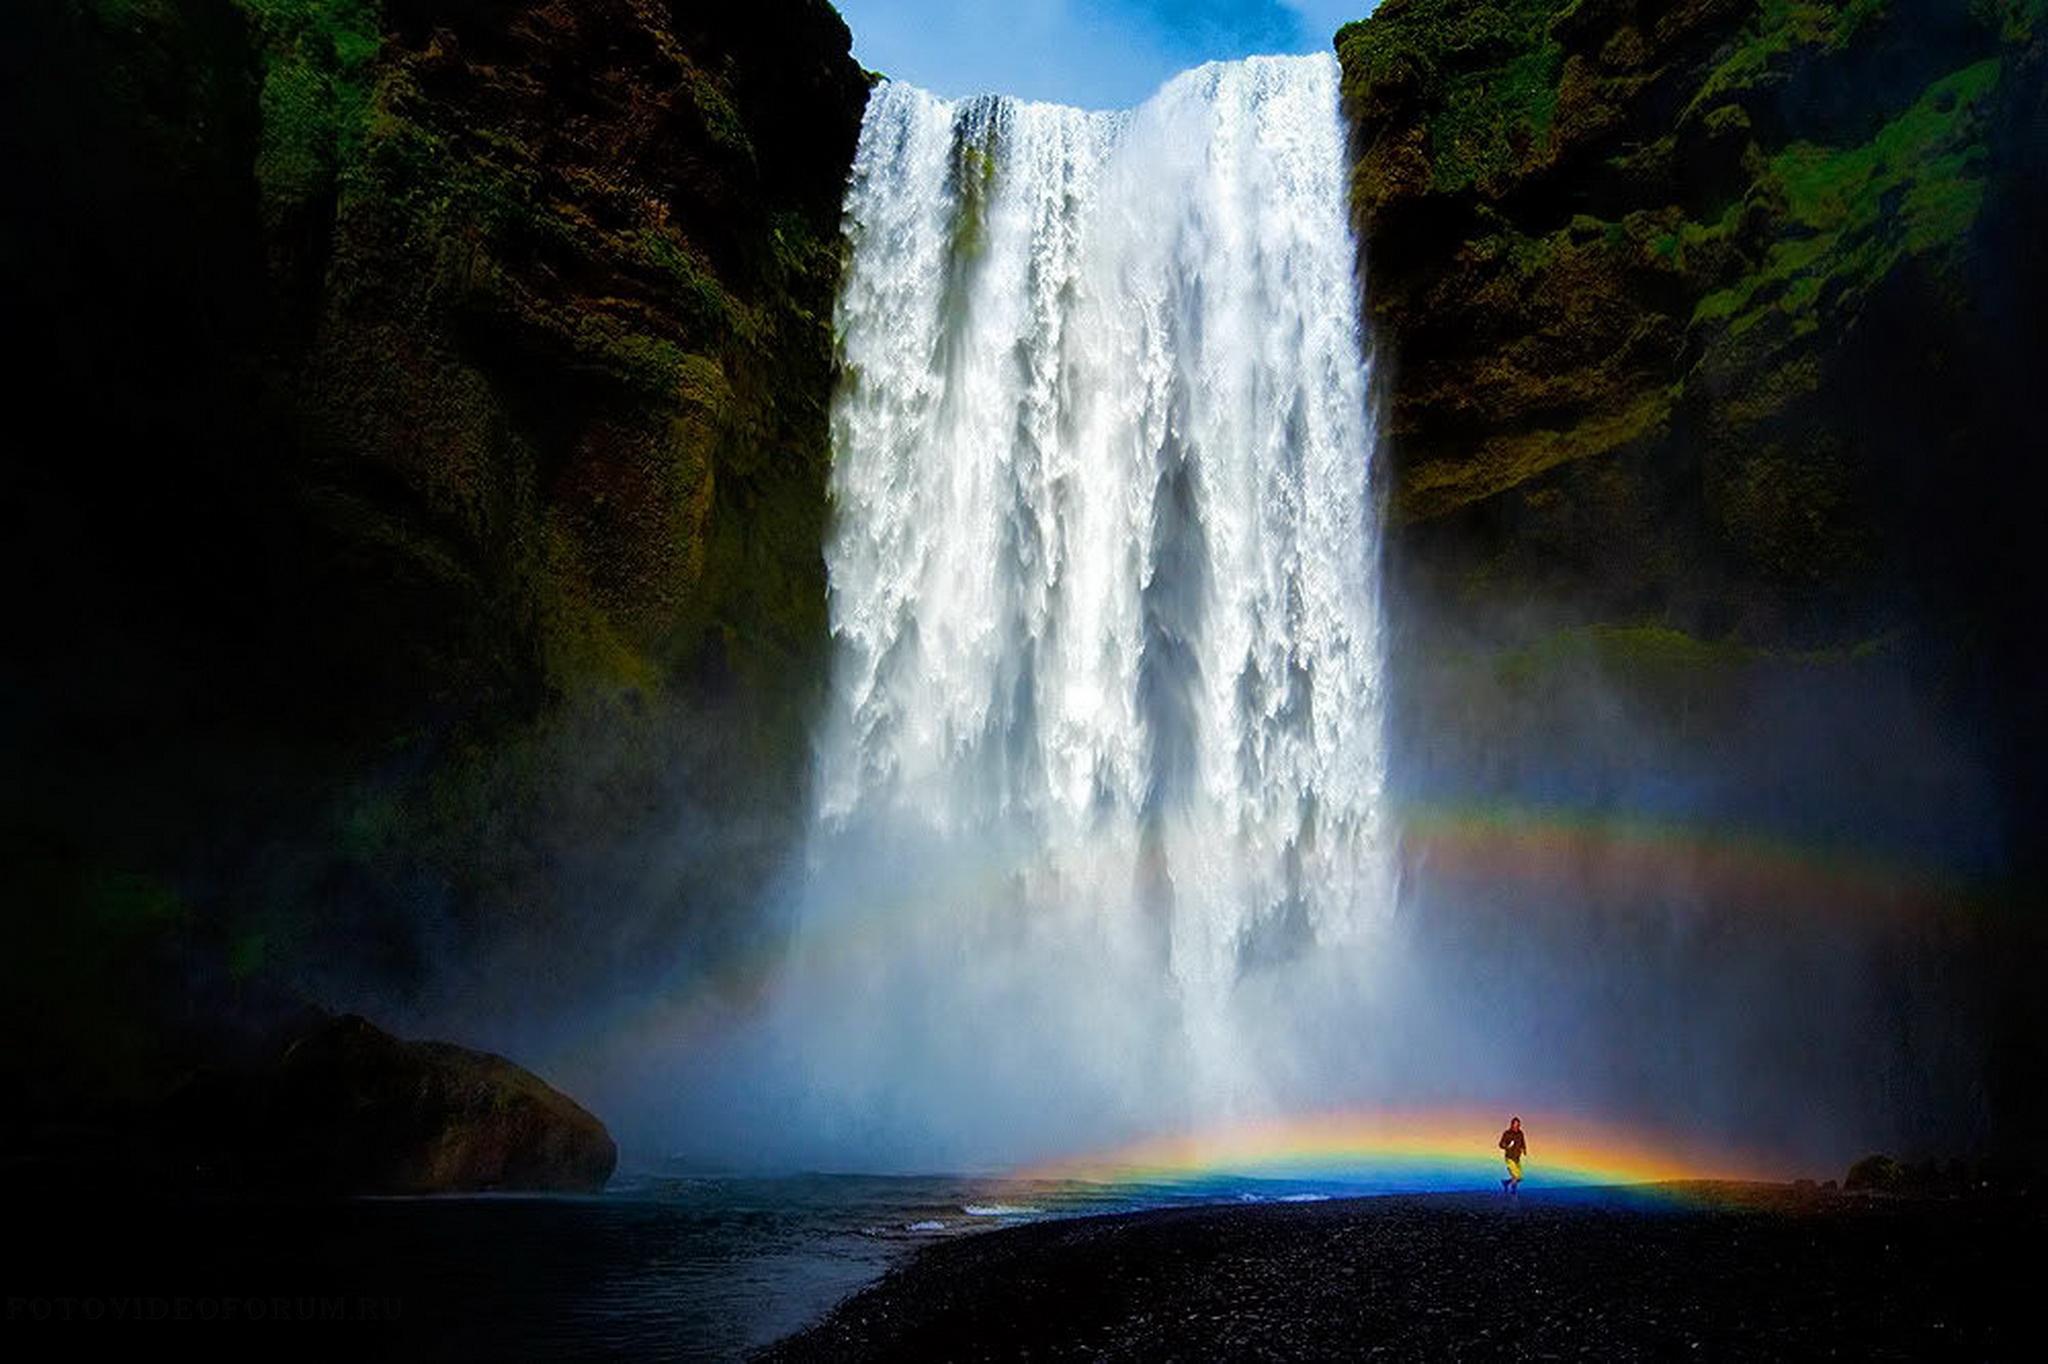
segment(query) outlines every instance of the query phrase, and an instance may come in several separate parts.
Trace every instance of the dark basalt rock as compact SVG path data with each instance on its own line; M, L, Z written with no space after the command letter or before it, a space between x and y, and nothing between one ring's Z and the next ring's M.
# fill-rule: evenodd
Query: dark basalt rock
M2042 660L2008 604L2048 590L2023 512L2044 495L2035 384L2048 298L2032 248L2045 226L2040 123L2048 10L2039 1L1762 4L1762 0L1389 0L1336 36L1352 138L1352 198L1389 441L1389 572L1405 713L1397 732L1469 737L1446 765L1497 766L1554 721L1495 674L1548 693L1615 695L1667 736L1706 710L1758 713L1755 664L1786 675L1794 699L1846 689L1821 673L1848 668L1856 695L1908 684L1948 710L1936 727L1999 733L2000 780L2032 817L2048 808L2043 741L2030 691ZM2039 862L2030 838L2014 836L2010 856Z
M563 1007L636 963L710 954L747 931L754 886L777 863L803 806L809 712L827 650L823 554L840 201L869 87L842 21L824 0L729 5L637 0L176 0L34 0L0 14L0 158L12 171L0 218L0 311L21 358L0 372L11 428L0 480L0 591L11 625L0 669L0 728L11 778L0 790L0 854L20 887L0 924L0 1013L19 1042L0 1074L32 1120L153 1104L196 1049L163 1044L197 989L231 1000L258 985L317 1003L367 981L398 996L459 989L477 1017ZM680 831L717 857L647 856L642 842Z
M595 1191L602 1189L617 1163L616 1145L598 1118L536 1076L502 1057L442 1042L400 1040L354 1014L326 1021L289 1045L273 1065L238 1073L203 1073L172 1098L159 1120L174 1167L171 1182L230 1192L418 1194L489 1190Z
M1693 0L1662 6L1553 0L1391 0L1337 35L1354 144L1352 206L1364 245L1374 339L1394 376L1386 388L1401 566L1439 608L1526 602L1536 627L1653 621L1705 638L1810 648L1862 641L1902 623L1890 603L1904 580L1926 580L1936 554L1994 510L1944 484L1939 451L1977 450L2001 433L2015 398L1990 379L2020 336L1980 334L1972 320L1998 303L1983 270L2018 283L2025 257L2003 244L2016 210L2005 190L2038 174L2037 153L2010 140L2038 98L2041 7L2025 0L1971 8L1935 0L1868 4ZM1943 488L1962 522L1930 528L1916 492Z
M1883 1154L1872 1154L1859 1159L1851 1165L1843 1182L1843 1188L1850 1190L1892 1190L1902 1182L1902 1168L1896 1160Z
M1684 1203L1618 1190L1585 1198L1527 1193L1512 1209L1485 1195L1371 1198L1308 1204L1171 1209L1009 1228L935 1243L804 1331L761 1352L768 1361L1041 1358L1155 1359L1550 1358L1793 1358L1824 1354L2002 1357L2022 1338L2002 1237L2029 1236L2039 1221L2024 1200L1861 1200L1802 1190L1693 1187Z

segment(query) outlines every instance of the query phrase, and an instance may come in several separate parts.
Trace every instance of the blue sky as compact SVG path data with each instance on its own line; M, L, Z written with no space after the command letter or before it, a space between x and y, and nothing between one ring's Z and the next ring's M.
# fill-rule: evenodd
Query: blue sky
M953 98L990 91L1095 108L1121 108L1138 104L1172 74L1204 61L1256 53L1325 51L1338 26L1369 11L1376 0L833 0L853 30L855 56L866 66Z

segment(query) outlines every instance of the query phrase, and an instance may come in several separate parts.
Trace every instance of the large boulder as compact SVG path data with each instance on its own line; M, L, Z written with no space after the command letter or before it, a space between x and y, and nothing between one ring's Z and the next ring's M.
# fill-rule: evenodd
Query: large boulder
M1849 1190L1870 1190L1889 1191L1897 1189L1904 1182L1903 1169L1895 1159L1883 1154L1870 1154L1854 1162L1849 1169L1843 1187Z
M352 1014L324 1022L289 1045L274 1065L249 1072L198 1076L167 1109L165 1145L176 1152L185 1177L204 1186L241 1191L413 1194L489 1190L599 1191L616 1165L616 1145L599 1119L537 1076L502 1057L443 1042L401 1040Z

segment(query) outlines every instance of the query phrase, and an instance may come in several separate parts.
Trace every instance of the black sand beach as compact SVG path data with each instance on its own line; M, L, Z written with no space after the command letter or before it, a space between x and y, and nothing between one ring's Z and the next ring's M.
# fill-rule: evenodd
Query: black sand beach
M1744 1188L1673 1203L1635 1196L1572 1199L1528 1193L1517 1210L1485 1197L1455 1195L1172 1210L1034 1224L931 1247L813 1327L765 1351L764 1360L1064 1358L1157 1359L1446 1358L2012 1358L2030 1354L2015 1297L2043 1224L2038 1204L2020 1200L1894 1200Z

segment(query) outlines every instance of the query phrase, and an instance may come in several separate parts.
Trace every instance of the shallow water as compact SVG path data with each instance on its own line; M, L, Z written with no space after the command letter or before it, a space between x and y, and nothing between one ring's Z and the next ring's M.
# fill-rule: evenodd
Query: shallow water
M45 1208L48 1221L21 1226L16 1242L38 1252L6 1275L10 1310L27 1320L195 1319L265 1333L275 1343L313 1351L373 1349L379 1357L497 1359L621 1356L643 1359L731 1359L805 1326L924 1244L1019 1222L1179 1204L1300 1199L1358 1190L1303 1181L1226 1180L1168 1186L938 1177L803 1175L776 1178L657 1174L622 1177L605 1194L377 1198L298 1204L209 1202Z

